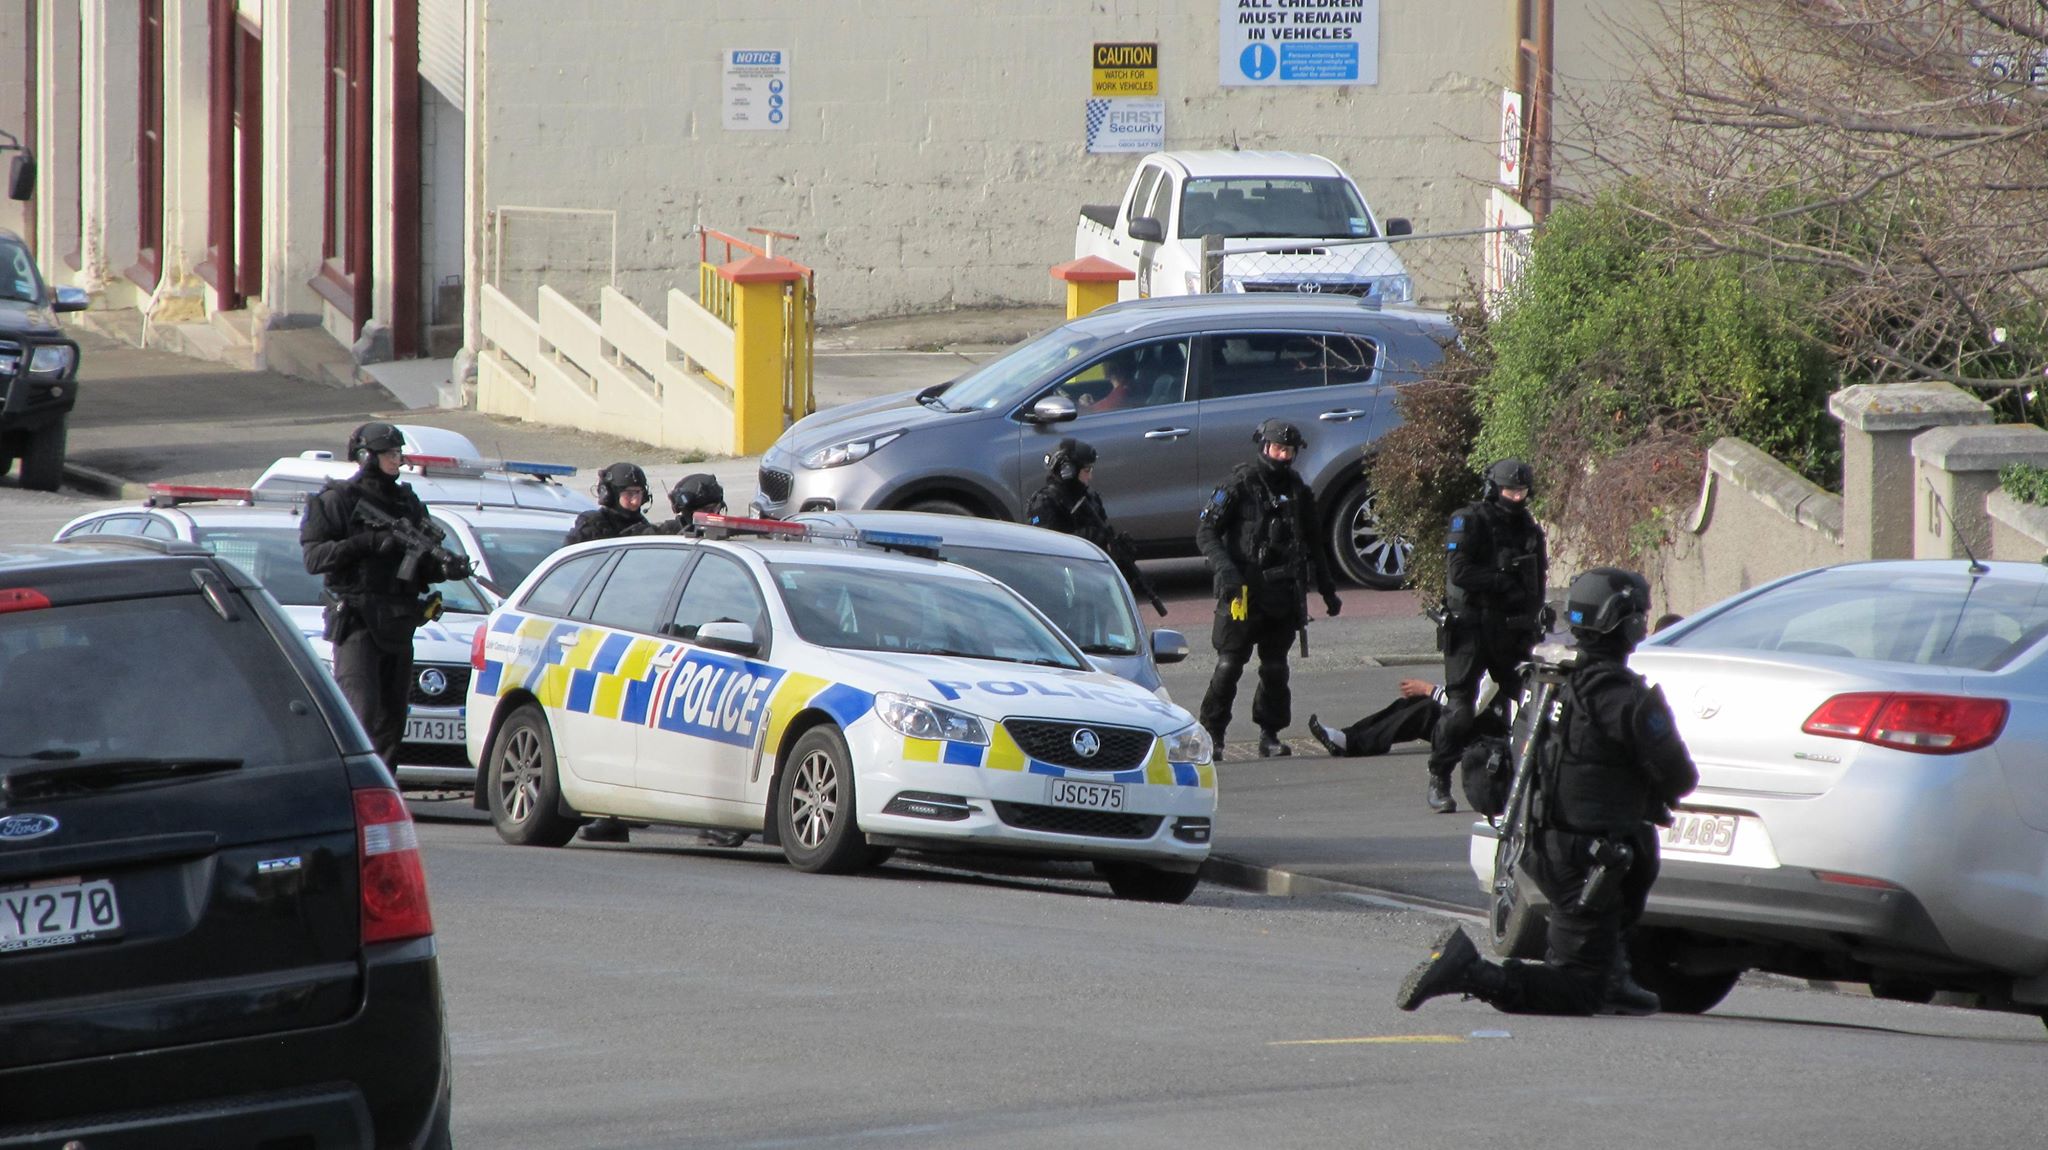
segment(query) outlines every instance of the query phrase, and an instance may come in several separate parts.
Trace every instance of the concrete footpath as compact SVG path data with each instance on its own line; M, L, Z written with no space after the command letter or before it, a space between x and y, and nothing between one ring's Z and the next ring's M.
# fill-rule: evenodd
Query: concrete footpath
M1470 815L1435 815L1422 804L1424 773L1420 745L1377 759L1330 759L1305 734L1310 712L1345 723L1393 698L1402 676L1438 677L1441 672L1412 594L1347 589L1342 616L1312 622L1313 657L1295 660L1295 717L1289 758L1261 760L1249 756L1249 705L1257 674L1248 671L1238 693L1238 724L1219 763L1220 811L1211 879L1230 885L1287 895L1347 892L1448 911L1478 909L1483 901L1465 863ZM23 491L0 479L0 542L47 538L62 521L113 500L140 500L147 482L247 485L273 460L315 447L339 452L351 428L372 417L460 430L489 455L572 463L582 471L572 483L587 487L600 467L619 458L640 461L661 488L692 470L718 474L732 504L743 507L755 488L757 459L695 459L618 440L457 410L408 408L379 386L332 387L275 373L238 371L82 332L85 368L70 438L71 490L53 495ZM870 322L819 333L816 391L822 407L950 379L1060 319L1056 308L957 312ZM1199 560L1145 564L1170 606L1164 621L1146 610L1145 622L1183 630L1193 651L1187 662L1162 669L1174 698L1192 709L1214 665L1207 639L1213 605ZM466 803L422 804L429 817L474 817Z

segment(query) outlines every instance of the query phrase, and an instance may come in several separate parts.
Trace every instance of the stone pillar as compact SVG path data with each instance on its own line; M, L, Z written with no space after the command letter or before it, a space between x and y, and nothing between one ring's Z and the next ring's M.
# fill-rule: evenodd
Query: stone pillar
M1098 256L1087 256L1053 267L1050 272L1051 277L1066 283L1066 318L1071 321L1117 301L1120 283L1135 279L1135 273Z
M786 354L785 329L788 308L784 297L791 282L804 280L804 268L786 259L751 256L719 267L716 274L733 284L734 378L731 382L734 399L734 455L754 455L766 450L784 431L784 379L789 366Z
M1994 415L1982 402L1956 386L1938 381L1877 385L1856 385L1832 394L1828 410L1842 425L1843 544L1845 561L1912 557L1916 552L1914 532L1916 497L1913 437L1933 427L1990 424Z
M1938 426L1913 438L1911 449L1915 462L1912 558L1961 558L1967 550L1981 559L1991 556L1992 537L1985 500L1999 485L1999 469L2012 462L2048 467L2048 430L2032 425Z

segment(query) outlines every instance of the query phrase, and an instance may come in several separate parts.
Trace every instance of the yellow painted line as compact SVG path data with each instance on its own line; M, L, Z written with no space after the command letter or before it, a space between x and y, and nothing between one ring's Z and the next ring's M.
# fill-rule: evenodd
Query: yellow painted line
M1366 1044L1459 1044L1467 1041L1465 1037L1456 1035L1392 1035L1364 1037L1269 1041L1268 1046L1300 1046Z

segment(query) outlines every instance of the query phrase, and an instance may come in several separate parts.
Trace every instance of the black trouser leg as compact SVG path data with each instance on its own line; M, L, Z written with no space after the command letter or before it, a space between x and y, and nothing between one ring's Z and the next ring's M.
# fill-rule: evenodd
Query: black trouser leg
M1532 840L1528 871L1551 902L1544 962L1511 962L1506 965L1505 989L1493 1004L1507 1013L1589 1015L1599 1010L1621 938L1623 918L1628 914L1626 893L1603 910L1588 913L1577 908L1588 874L1586 851L1591 837L1544 829Z
M1260 627L1256 645L1259 662L1258 683L1254 693L1252 712L1255 723L1262 731L1281 731L1291 724L1291 691L1289 681L1288 653L1296 631L1279 629L1268 622Z
M367 630L358 630L348 635L335 649L334 673L338 685L369 737L373 749L390 768L396 769L407 713L412 654L410 646L394 653L383 650Z
M1230 722L1239 680L1253 645L1246 629L1239 628L1239 633L1244 634L1244 639L1217 646L1217 661L1199 708L1199 720L1204 728L1220 739Z
M1385 753L1398 743L1417 740L1432 740L1443 710L1443 706L1428 696L1401 699L1344 729L1346 740L1346 757L1371 756Z

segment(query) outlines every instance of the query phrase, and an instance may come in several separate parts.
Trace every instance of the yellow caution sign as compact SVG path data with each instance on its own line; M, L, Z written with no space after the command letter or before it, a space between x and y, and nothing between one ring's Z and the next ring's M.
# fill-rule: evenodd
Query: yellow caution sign
M1097 43L1093 44L1091 95L1095 97L1153 97L1159 94L1157 43Z

